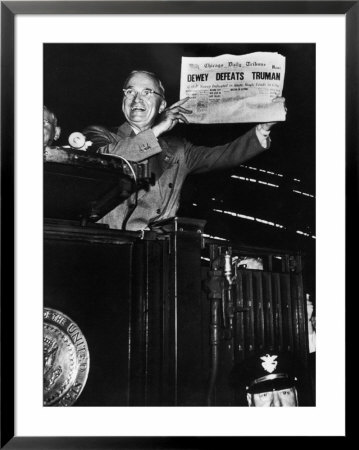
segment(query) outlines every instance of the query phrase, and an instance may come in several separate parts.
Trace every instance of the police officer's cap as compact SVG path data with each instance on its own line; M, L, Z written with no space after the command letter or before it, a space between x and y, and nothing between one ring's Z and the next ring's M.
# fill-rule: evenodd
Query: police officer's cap
M231 375L231 383L233 387L245 389L250 393L268 392L268 391L285 389L295 386L300 375L300 371L298 363L290 352L263 351L245 359L242 363L240 363L234 366Z

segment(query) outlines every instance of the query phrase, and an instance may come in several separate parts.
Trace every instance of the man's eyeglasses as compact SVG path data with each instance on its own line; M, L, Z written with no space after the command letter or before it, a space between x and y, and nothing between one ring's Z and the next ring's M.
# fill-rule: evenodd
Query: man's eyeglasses
M56 125L52 122L46 119L43 119L43 125L45 126L54 125L52 126Z
M126 98L131 99L135 98L137 94L144 98L151 98L154 94L163 97L163 95L151 89L147 88L144 89L140 92L139 92L132 88L126 88L128 89L123 89L124 94Z

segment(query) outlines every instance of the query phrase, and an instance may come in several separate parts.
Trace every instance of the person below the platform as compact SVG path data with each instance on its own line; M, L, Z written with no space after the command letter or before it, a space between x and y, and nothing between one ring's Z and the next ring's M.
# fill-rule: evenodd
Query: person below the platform
M242 398L246 397L246 402L249 407L295 407L302 406L299 402L298 387L303 385L304 372L302 367L291 352L262 351L247 358L233 367L230 377L230 384L235 391L238 398Z
M59 139L61 133L61 129L58 125L58 120L54 112L45 106L43 106L43 148L50 147L54 141Z
M260 124L254 127L250 131L227 144L211 147L194 145L185 139L165 135L179 123L189 124L186 116L192 113L184 106L188 98L182 99L168 107L165 98L165 89L159 78L154 73L143 71L133 71L126 79L123 90L122 110L126 120L114 133L100 126L87 127L83 132L88 140L94 142L91 151L119 156L129 161L139 162L148 161L151 173L155 174L155 183L148 191L140 190L107 214L98 222L108 224L111 228L135 231L149 229L152 225L175 217L179 204L181 189L187 175L234 167L268 149L270 145L269 132L275 122ZM272 100L279 102L285 102L283 97Z

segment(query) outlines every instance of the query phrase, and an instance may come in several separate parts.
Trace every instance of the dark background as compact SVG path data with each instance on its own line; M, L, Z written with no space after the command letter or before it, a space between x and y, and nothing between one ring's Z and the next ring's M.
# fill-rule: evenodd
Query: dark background
M293 189L315 195L315 44L233 44L44 44L44 103L57 114L63 132L59 144L65 145L70 132L80 131L87 125L96 124L112 127L120 125L124 120L121 108L123 83L130 71L143 69L157 73L166 88L166 97L168 106L179 99L181 56L216 56L227 53L240 55L257 51L277 52L286 57L286 69L283 94L288 108L287 121L272 128L272 149L243 164L282 174L281 177L240 167L232 170L188 177L183 189L181 208L178 215L207 219L206 232L213 235L228 238L237 243L262 247L294 250L305 253L305 273L307 290L314 296L315 238L315 198L294 193ZM173 132L184 137L196 144L215 145L228 142L247 131L253 124L191 125L177 125ZM255 217L283 225L283 229L215 212L213 208L221 209ZM280 188L273 188L260 184L231 179L232 174L278 184ZM306 232L309 236L299 235L296 230Z

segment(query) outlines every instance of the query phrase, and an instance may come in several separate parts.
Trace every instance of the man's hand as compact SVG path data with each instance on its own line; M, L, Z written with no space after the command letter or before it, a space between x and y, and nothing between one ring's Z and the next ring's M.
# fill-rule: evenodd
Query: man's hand
M152 130L156 137L170 130L179 123L189 123L187 119L183 113L189 114L193 111L183 108L182 105L190 98L188 97L180 100L164 110L159 116L158 120L155 126L152 127Z
M265 131L269 131L272 127L274 125L278 123L279 122L269 122L265 123L259 124L262 130L263 129ZM285 98L283 97L276 97L274 98L273 98L272 102L279 103L283 103L285 113L287 113L287 109L285 105Z

